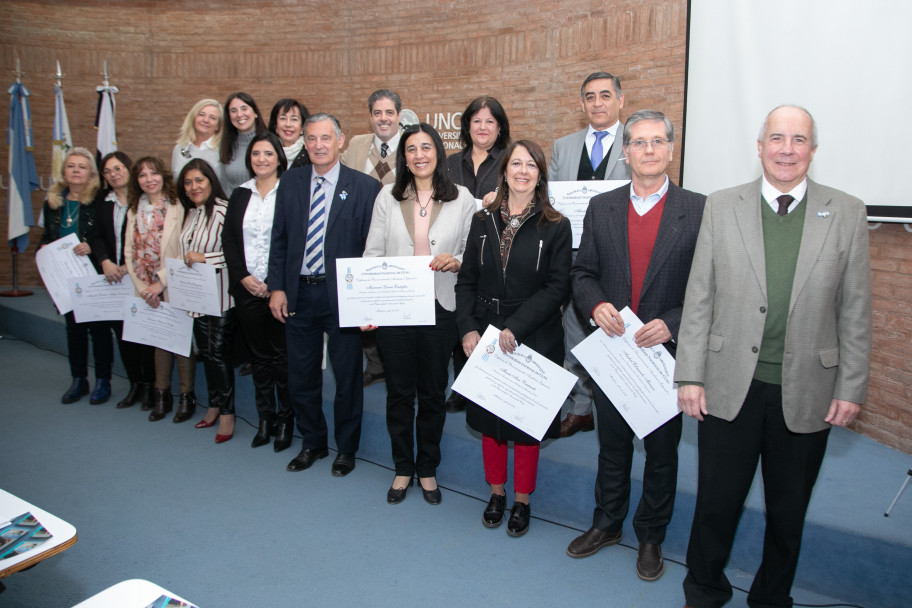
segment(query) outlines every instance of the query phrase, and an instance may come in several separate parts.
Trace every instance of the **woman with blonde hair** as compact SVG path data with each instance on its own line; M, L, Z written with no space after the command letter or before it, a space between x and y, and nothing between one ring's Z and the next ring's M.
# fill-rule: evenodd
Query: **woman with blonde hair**
M92 253L88 240L95 231L95 208L93 204L100 182L94 156L89 150L83 147L75 147L68 151L61 164L61 172L49 190L43 207L44 229L39 248L68 235L75 234L80 242L73 250L76 255L84 256ZM76 402L89 392L87 374L88 336L92 337L96 382L90 396L90 404L102 404L110 398L111 390L110 383L113 358L113 346L110 323L104 321L77 323L72 311L65 314L69 363L73 380L70 387L60 399L65 404Z
M131 169L128 196L128 211L124 245L124 259L137 296L156 309L162 301L167 302L167 275L165 258L181 258L180 232L186 211L178 199L173 178L159 158L145 157L138 160ZM184 357L156 347L154 356L155 378L152 411L149 416L150 421L162 420L172 409L171 378L174 359L177 359L180 388L179 408L172 421L181 422L188 420L195 412L196 400L194 392L195 372L193 356Z
M219 158L219 152L224 120L222 108L219 102L214 99L202 99L193 106L184 119L171 158L171 171L173 176L177 176L185 164L194 158L200 158L209 163L220 178L223 170Z

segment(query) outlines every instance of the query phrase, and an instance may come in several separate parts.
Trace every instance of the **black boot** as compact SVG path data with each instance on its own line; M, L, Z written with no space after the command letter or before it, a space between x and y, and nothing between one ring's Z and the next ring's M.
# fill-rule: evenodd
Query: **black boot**
M275 421L274 417L268 417L266 418L260 418L258 430L252 441L251 446L253 448L259 447L268 444L271 436L275 433Z
M139 395L140 389L139 384L135 383L131 383L130 387L126 396L116 404L116 409L123 409L128 408L140 401Z
M277 453L287 449L292 444L294 428L293 418L279 418L275 428L275 432L274 451Z
M137 400L141 405L141 411L150 411L154 405L154 389L152 383L138 383L138 391Z
M149 421L158 421L164 418L167 414L171 412L173 403L172 396L170 389L161 389L155 388L153 396L153 409L149 416Z
M87 378L83 377L74 377L71 385L63 395L61 398L61 403L68 404L76 402L89 393L89 387Z
M197 403L194 392L180 394L178 409L173 419L173 423L180 423L190 419L194 415Z

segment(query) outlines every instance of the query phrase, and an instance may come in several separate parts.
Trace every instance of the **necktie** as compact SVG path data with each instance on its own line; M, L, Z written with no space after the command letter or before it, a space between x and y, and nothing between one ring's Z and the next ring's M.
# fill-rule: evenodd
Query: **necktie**
M389 149L389 145L385 142L381 144L380 153L381 158L386 158L388 154Z
M305 263L307 267L314 275L323 274L323 238L325 219L325 194L322 188L322 184L326 179L319 175L312 193L308 228L305 252Z
M780 196L776 199L779 206L777 212L778 216L783 216L787 215L789 205L795 200L793 196L786 194Z
M595 142L592 147L591 156L591 162L593 170L597 170L603 159L604 155L602 144L602 139L608 134L607 130L602 132L595 132L594 134L596 138Z

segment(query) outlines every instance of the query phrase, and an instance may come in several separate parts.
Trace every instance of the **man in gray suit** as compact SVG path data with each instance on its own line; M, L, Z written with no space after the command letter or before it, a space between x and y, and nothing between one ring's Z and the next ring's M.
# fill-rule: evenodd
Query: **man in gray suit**
M392 184L395 180L396 163L395 159L400 137L400 116L402 103L398 93L388 89L380 89L373 92L368 99L368 104L372 133L353 136L341 157L342 164L355 170L370 175L385 185ZM364 332L362 336L363 346L366 361L363 376L363 383L365 387L385 379L384 369L377 344L375 332Z
M712 194L707 200L686 294L675 373L682 412L699 420L699 487L687 558L689 572L683 584L687 604L695 608L723 606L733 594L724 572L741 509L760 460L766 504L766 528L762 561L747 598L751 607L792 606L790 592L796 568L807 506L826 448L829 428L853 424L866 397L872 340L871 279L865 205L860 200L806 178L817 147L816 125L807 110L794 106L780 106L767 116L757 142L764 175L754 182Z
M690 267L706 197L675 186L665 174L673 153L674 131L671 121L656 110L640 110L629 117L622 134L626 161L632 170L632 184L592 198L585 216L581 245L571 272L576 308L610 336L626 333L619 311L628 306L645 324L633 337L641 349L663 344L674 354ZM629 509L634 432L599 386L594 386L600 450L595 488L596 506L591 529L571 542L566 552L572 557L585 557L621 540L623 523ZM636 570L638 577L650 581L658 579L665 570L660 547L674 508L678 462L678 445L683 427L679 414L643 438L646 455L642 494L632 522L639 542Z
M624 125L619 120L620 111L624 106L624 98L619 78L607 72L596 72L589 75L582 84L580 103L589 121L587 128L558 139L553 144L548 176L550 181L605 180L622 180L630 178L630 168L625 161L621 141ZM563 320L565 335L565 366L580 378L568 397L569 411L561 424L560 437L568 437L581 430L594 430L592 380L570 351L589 334L587 318L578 314L571 301L565 308Z

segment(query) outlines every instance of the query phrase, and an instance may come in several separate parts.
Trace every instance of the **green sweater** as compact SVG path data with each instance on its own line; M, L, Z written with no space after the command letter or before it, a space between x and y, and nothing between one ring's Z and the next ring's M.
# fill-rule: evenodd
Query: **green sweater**
M782 365L791 294L807 206L806 197L786 216L778 216L764 199L761 203L761 212L766 266L767 310L757 366L753 377L764 382L782 385Z

